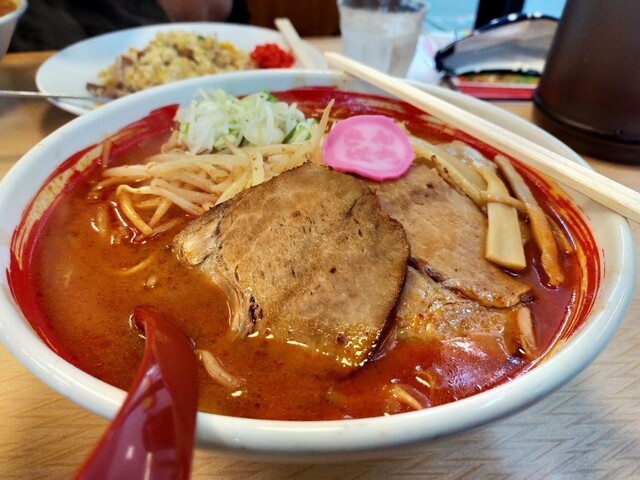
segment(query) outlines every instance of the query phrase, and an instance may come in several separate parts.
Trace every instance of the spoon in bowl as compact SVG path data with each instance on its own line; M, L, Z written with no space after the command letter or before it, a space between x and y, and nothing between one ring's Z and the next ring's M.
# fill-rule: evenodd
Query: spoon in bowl
M145 332L146 342L144 356L136 378L121 408L102 438L75 475L74 479L89 479L154 478L189 479L193 450L198 397L197 362L190 339L166 318L147 308L137 307L133 316L136 323Z

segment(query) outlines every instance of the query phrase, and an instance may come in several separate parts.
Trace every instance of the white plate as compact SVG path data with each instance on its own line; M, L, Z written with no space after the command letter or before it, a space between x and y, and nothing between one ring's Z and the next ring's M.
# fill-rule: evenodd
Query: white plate
M172 23L127 29L94 37L74 44L62 50L51 57L41 65L36 74L36 86L42 93L59 93L75 95L90 95L85 86L89 82L97 82L99 72L105 69L115 61L118 54L127 52L129 48L142 49L155 37L158 32L175 31L197 32L206 35L215 34L219 40L228 41L241 50L249 52L258 44L267 43L275 43L288 50L287 44L279 32L265 28L227 23L214 23L198 22L196 23ZM67 99L50 99L53 104L73 114L81 115L95 109L93 102ZM305 42L308 53L320 70L326 68L326 63L320 51ZM301 67L298 63L293 67Z

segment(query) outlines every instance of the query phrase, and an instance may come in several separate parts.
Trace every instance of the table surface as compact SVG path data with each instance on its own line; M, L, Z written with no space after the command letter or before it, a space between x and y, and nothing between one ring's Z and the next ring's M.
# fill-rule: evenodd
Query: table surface
M328 465L266 463L250 461L211 451L196 450L192 470L192 478L244 479L325 478L357 479L370 478L521 478L525 479L560 478L640 478L640 303L637 285L631 306L617 334L596 361L570 383L526 410L476 430L440 441L425 448L421 452L384 459ZM0 479L45 479L68 478L82 461L103 432L107 422L75 405L37 380L0 345ZM2 98L0 102L0 178L26 152L44 137L75 117L42 100L23 100ZM39 66L51 53L8 54L0 63L0 89L35 90L34 76ZM586 159L595 170L636 190L640 190L640 168ZM531 119L532 107L529 102L502 102L499 106L526 119ZM339 39L310 39L311 43L323 50L340 48ZM635 242L640 242L640 226L631 224Z

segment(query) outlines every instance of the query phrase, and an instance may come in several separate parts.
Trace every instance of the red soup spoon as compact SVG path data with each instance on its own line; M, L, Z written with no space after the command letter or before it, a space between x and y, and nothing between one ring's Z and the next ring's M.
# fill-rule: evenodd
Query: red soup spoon
M166 318L147 308L137 307L134 312L134 321L145 331L146 341L144 356L136 378L119 412L97 445L73 477L77 479L189 479L193 451L198 397L197 362L190 339Z

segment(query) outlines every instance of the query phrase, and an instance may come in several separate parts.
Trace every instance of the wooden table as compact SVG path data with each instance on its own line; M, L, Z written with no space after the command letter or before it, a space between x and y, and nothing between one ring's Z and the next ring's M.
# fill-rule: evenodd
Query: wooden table
M269 464L248 461L209 451L196 451L192 471L194 479L269 479L298 478L306 479L481 478L565 479L582 478L640 478L640 298L636 287L635 299L619 331L602 355L580 375L566 386L527 410L477 430L438 442L417 455L400 455L396 458L332 465L292 464ZM100 436L107 422L82 409L45 386L12 357L4 347L0 345L0 479L66 479L81 462ZM16 100L0 99L0 177L4 174L23 154L45 136L74 117L41 100ZM34 74L48 53L9 54L0 63L0 89L35 89ZM596 170L636 190L640 189L640 167L619 165L587 159ZM504 108L528 120L531 115L531 103L499 103ZM313 41L321 50L340 46L335 39ZM640 244L640 226L633 224L634 239Z

